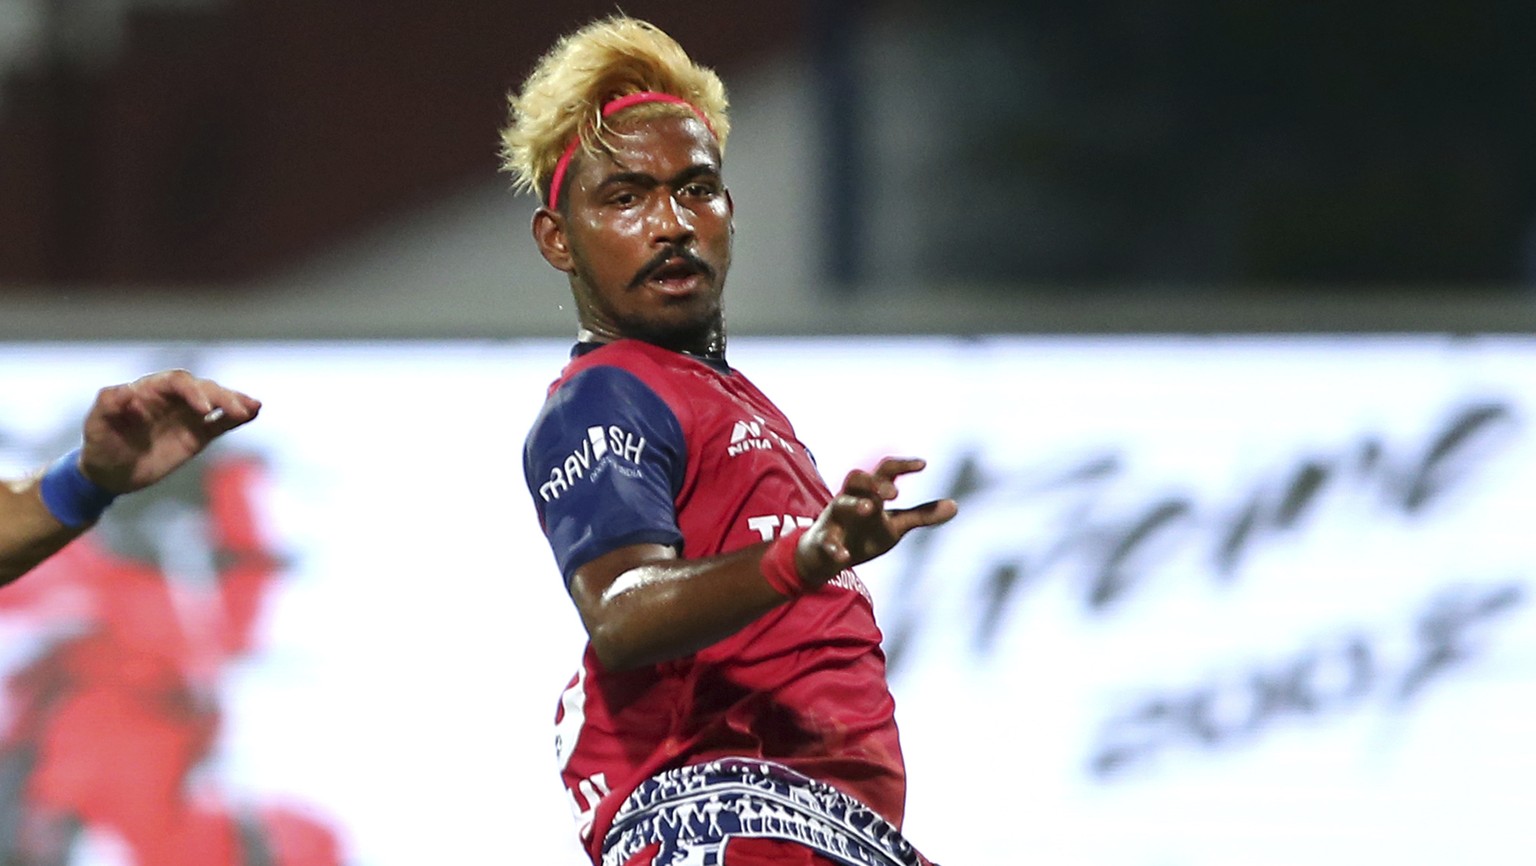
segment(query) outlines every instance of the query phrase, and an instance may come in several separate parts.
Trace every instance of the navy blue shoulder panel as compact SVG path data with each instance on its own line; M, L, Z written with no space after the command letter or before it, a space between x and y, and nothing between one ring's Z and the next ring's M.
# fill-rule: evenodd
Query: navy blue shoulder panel
M525 480L566 584L578 567L614 549L637 543L658 543L681 548L674 503L686 471L687 449L683 429L672 409L649 387L629 371L609 366L595 366L576 374L551 394L526 439L524 451Z

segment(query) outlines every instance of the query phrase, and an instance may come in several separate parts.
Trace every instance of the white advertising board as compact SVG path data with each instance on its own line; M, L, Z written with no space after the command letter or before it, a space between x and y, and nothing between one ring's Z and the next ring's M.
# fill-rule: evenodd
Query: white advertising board
M943 865L1038 861L1103 866L1515 862L1536 848L1526 813L1536 798L1536 618L1531 602L1536 553L1528 507L1536 482L1536 339L1408 337L737 339L731 359L786 411L834 487L846 471L892 453L927 457L931 468L905 482L903 502L955 495L961 516L861 568L884 627L910 777L907 832ZM5 803L74 803L64 780L89 755L96 790L145 775L150 760L175 784L166 806L332 844L354 866L455 862L583 863L553 768L551 717L584 640L533 516L521 475L521 440L566 352L561 342L427 344L13 345L0 348L0 469L13 476L68 446L95 388L168 365L187 366L263 398L265 411L172 485L123 500L90 539L117 577L94 582L69 575L91 559L55 563L0 592L0 676L7 678L0 763L15 770ZM72 833L72 866L113 866L147 856L103 794ZM142 710L174 692L180 715ZM71 683L65 697L27 684Z

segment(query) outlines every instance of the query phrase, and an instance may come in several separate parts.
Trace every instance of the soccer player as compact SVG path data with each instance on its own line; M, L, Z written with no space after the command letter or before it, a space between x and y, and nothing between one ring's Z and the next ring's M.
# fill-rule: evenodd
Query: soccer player
M83 443L34 477L0 484L0 585L14 580L69 543L96 522L115 497L154 484L200 453L213 439L256 418L262 404L253 398L182 370L166 370L100 390L83 423Z
M532 235L545 260L568 277L578 316L579 340L526 440L524 459L529 492L589 639L579 670L561 698L556 718L558 762L584 845L595 864L926 864L902 835L905 774L877 627L867 591L851 568L887 552L912 529L944 523L957 512L951 499L895 509L898 478L924 468L921 459L885 459L871 471L851 471L833 495L788 420L727 358L721 292L731 259L733 205L721 173L729 127L726 94L716 74L695 64L674 40L649 23L614 15L560 39L514 95L503 143L504 166L543 201L532 218Z

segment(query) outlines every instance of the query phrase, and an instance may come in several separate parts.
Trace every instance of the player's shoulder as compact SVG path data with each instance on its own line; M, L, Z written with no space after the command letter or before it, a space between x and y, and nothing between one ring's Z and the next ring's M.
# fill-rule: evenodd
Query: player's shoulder
M549 439L562 440L574 432L584 436L589 428L619 426L628 429L644 430L671 438L679 436L682 428L675 391L659 378L654 368L656 360L622 342L578 348L578 352L550 388L544 404L529 431L528 444Z
M672 460L687 451L683 417L631 364L611 362L624 360L629 353L609 351L606 345L578 354L557 379L524 439L524 468L530 479L552 473L553 483L575 475L595 477L599 466L621 463L638 464L643 458ZM632 471L621 468L619 474L629 476Z

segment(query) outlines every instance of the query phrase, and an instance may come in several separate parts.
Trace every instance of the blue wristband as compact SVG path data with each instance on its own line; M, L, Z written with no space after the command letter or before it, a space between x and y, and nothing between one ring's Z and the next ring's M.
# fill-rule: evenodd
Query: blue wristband
M45 471L40 482L40 495L45 505L55 518L68 527L81 528L98 520L117 495L100 487L85 476L79 466L80 449L77 448L57 460Z

